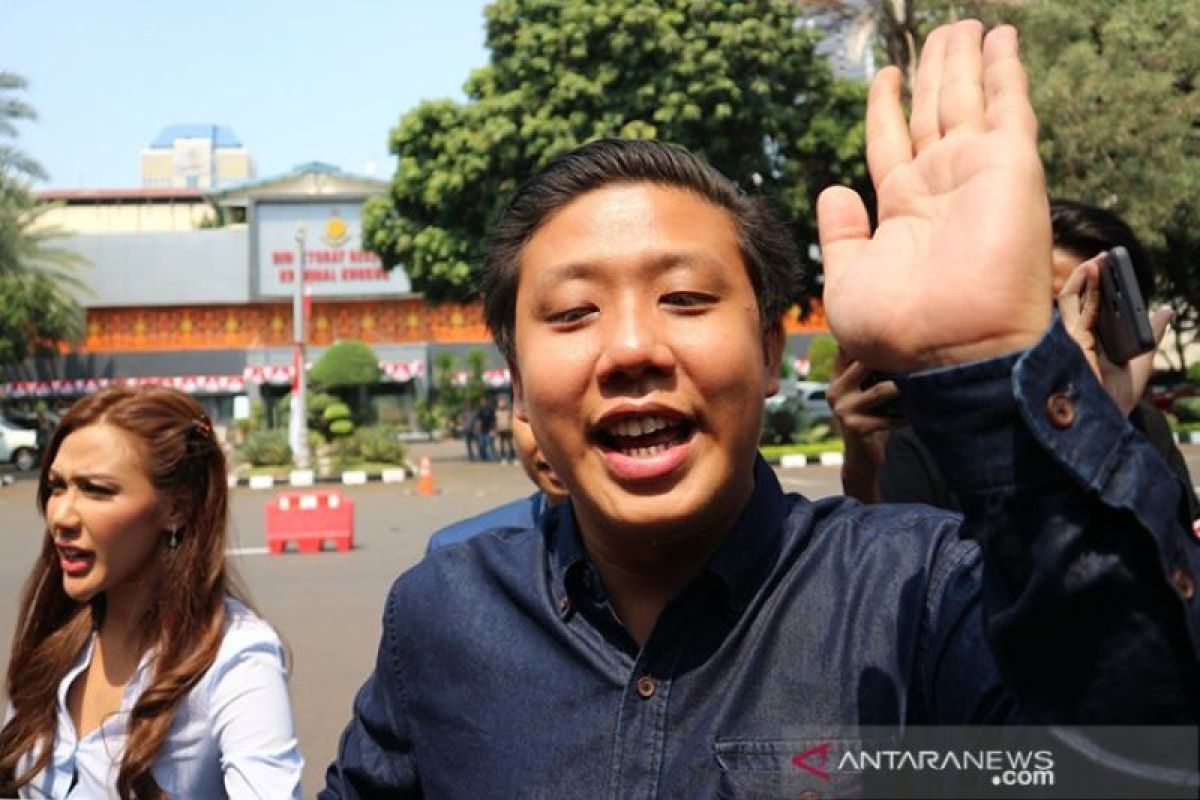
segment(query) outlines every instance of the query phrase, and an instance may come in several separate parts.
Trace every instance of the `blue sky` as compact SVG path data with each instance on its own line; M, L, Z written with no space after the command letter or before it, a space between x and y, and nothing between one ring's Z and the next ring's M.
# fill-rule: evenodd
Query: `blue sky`
M390 178L395 161L387 152L387 135L402 113L426 98L463 98L462 85L472 69L484 65L483 0L336 0L319 4L305 0L211 0L201 3L172 0L6 0L0 3L0 69L19 73L31 82L23 97L39 111L39 121L21 124L17 145L41 162L51 176L45 186L57 188L105 188L138 186L140 151L168 124L179 122L215 123L231 127L256 162L258 177L275 176L306 160L322 160L352 171Z

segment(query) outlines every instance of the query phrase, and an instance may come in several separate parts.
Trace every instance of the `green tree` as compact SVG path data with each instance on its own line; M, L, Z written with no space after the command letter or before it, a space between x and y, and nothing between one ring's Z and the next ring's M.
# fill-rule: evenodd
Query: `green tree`
M12 93L26 89L25 79L10 72L0 71L0 363L14 368L31 356L55 352L62 343L80 340L85 332L83 311L70 291L83 289L73 270L82 262L77 255L54 244L63 231L42 223L41 218L52 206L38 200L30 189L30 182L47 177L42 167L13 144L17 134L16 122L36 119L34 108Z
M466 355L466 383L463 394L467 405L477 406L486 394L487 390L483 376L487 363L487 356L482 350L472 349Z
M837 343L833 336L821 335L813 338L810 343L808 352L809 368L807 379L811 381L827 382L832 379L834 361L837 353Z
M1112 209L1128 221L1154 254L1159 276L1156 293L1176 306L1176 329L1192 340L1200 323L1200 280L1197 276L1200 232L1200 92L1196 91L1200 68L1200 0L1077 0L1068 4L1040 0L1016 14L1040 124L1041 149L1051 194Z
M660 138L687 146L750 191L773 197L794 224L798 242L815 242L813 204L818 190L835 181L866 190L862 127L864 86L837 81L814 51L815 36L799 23L799 6L791 0L749 0L733 3L704 0L498 0L485 9L490 64L472 73L465 86L468 102L427 101L403 116L390 136L390 149L399 159L389 195L368 202L364 211L364 245L380 254L387 268L403 263L418 290L434 301L472 297L486 235L521 181L547 161L587 141L606 136ZM815 270L810 270L797 298L818 292Z
M35 109L21 98L12 93L27 90L28 83L23 77L8 71L0 70L0 138L14 140L18 134L16 123L20 121L35 121L37 116ZM9 141L0 142L0 173L6 175L19 175L31 180L44 180L47 176L41 165Z
M331 392L341 397L353 396L354 416L365 422L369 416L368 401L368 387L378 383L382 375L377 356L370 346L358 340L345 340L332 344L309 370L309 377L316 391ZM344 424L334 424L334 419L328 415L328 407L322 410L322 425L330 434L339 436L348 433Z
M376 354L366 343L354 340L339 341L330 346L310 369L309 377L315 386L322 389L352 387L377 383L382 374Z
M966 18L977 18L989 23L1001 20L1012 13L1012 9L1026 5L1030 0L798 0L805 14L818 21L824 20L849 32L845 40L849 55L857 58L865 47L875 47L879 63L898 66L904 74L906 86L911 84L911 78L915 74L918 54L928 33L939 24Z

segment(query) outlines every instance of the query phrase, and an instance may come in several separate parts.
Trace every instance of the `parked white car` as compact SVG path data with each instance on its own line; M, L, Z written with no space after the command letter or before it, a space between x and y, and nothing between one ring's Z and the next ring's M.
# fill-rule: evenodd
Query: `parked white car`
M827 399L828 384L823 382L801 381L794 381L781 386L781 391L766 400L767 408L773 408L789 401L799 408L810 421L826 421L832 419L832 411Z
M0 418L0 462L13 464L16 469L21 472L27 472L32 470L38 465L37 430L22 426L9 419Z

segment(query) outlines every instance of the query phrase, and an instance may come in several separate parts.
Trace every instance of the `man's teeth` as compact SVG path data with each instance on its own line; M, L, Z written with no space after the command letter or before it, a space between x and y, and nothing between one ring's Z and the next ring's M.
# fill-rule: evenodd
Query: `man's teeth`
M668 445L660 444L648 447L622 448L622 452L629 456L638 457L649 457L658 455L667 451Z
M652 433L668 427L667 420L657 416L649 416L640 418L629 418L618 421L611 429L613 434L617 436L634 437Z

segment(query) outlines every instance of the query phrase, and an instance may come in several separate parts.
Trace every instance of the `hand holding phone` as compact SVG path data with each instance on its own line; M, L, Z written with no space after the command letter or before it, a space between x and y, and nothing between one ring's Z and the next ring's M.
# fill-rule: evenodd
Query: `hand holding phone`
M1122 365L1135 356L1153 350L1157 345L1148 314L1128 252L1124 247L1120 246L1111 249L1101 263L1099 272L1100 292L1100 304L1095 333L1105 354L1112 363Z
M897 396L871 407L870 412L876 416L899 419L905 416L899 397ZM891 379L883 373L876 371L871 371L862 382L860 388L866 390L877 384Z

